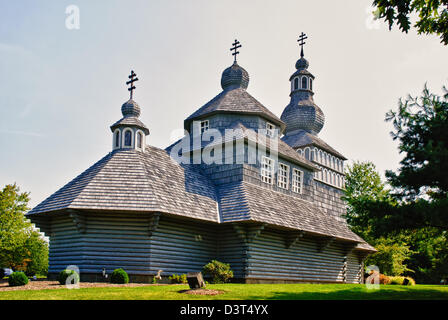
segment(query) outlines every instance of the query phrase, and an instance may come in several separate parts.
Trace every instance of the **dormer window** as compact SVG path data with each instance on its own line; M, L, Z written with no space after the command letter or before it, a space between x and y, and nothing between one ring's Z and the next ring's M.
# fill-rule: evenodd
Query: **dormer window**
M309 80L310 88L310 90L313 90L313 81L311 77Z
M266 124L267 136L272 137L274 137L275 133L275 127L276 129L275 125L272 124L268 122Z
M294 88L293 86L294 90L297 90L299 87L299 78L295 78L294 81Z
M209 128L209 120L204 120L200 122L200 124L201 134L208 130Z
M302 86L302 89L308 89L307 82L307 77L302 77L301 81L302 83L301 82Z
M126 130L124 136L124 146L127 147L131 147L132 145L132 131L130 130Z

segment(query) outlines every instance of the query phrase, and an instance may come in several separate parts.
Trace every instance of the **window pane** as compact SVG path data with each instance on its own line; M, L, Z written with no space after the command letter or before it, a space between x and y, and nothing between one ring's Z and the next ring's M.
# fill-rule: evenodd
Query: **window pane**
M307 79L306 77L302 77L302 89L307 89Z
M120 143L119 138L120 138L120 134L118 130L115 134L115 147L119 147Z
M279 164L278 178L277 179L279 188L288 189L289 181L289 166L288 166L284 164Z
M266 157L262 157L261 172L261 179L262 181L267 183L272 184L273 180L273 178L274 160L271 159Z
M132 142L131 131L126 131L125 136L125 146L130 146L132 145L131 140Z
M142 146L142 134L140 133L138 133L137 138L137 144L138 148L140 148L141 150Z

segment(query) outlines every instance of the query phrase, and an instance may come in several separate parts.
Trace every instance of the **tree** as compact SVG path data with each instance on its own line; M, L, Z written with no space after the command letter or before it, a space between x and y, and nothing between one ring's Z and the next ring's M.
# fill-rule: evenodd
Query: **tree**
M413 201L424 193L435 199L445 199L448 194L448 176L447 172L448 166L448 91L444 87L445 95L440 96L430 93L425 84L422 97L408 97L404 102L400 98L398 111L389 111L386 115L386 121L392 121L395 130L391 134L394 140L399 140L399 152L406 154L402 162L398 174L388 170L386 174L391 185L401 191L401 196Z
M29 193L21 193L18 187L15 185L6 185L0 193L0 265L4 267L10 267L14 269L23 263L24 261L23 257L27 255L25 248L25 243L28 237L27 230L31 228L31 223L27 222L24 217L24 213L29 209L27 206L29 199Z
M448 177L446 173L448 169L448 117L448 91L444 88L445 94L440 96L430 93L426 86L421 97L414 98L409 95L405 101L400 99L398 111L389 111L386 115L386 121L392 121L395 129L391 133L394 140L399 140L399 152L405 154L397 173L387 170L386 175L390 184L394 189L395 202L379 201L370 201L364 203L366 214L372 223L376 235L378 235L403 229L412 230L423 228L437 228L444 231L448 230Z
M29 193L20 193L20 189L15 185L6 185L0 193L0 267L9 267L15 270L24 271L31 275L36 273L41 274L45 274L48 267L48 245L36 230L34 230L33 225L26 219L24 214L28 209Z
M419 34L436 34L441 37L441 41L444 45L448 45L448 0L374 0L373 5L378 9L375 13L379 19L384 19L389 25L390 30L395 22L401 31L407 33L411 26L411 14L418 14L418 20L413 27L416 27Z
M405 262L409 259L412 252L407 244L402 241L400 241L399 237L394 237L392 238L380 238L375 241L375 247L378 251L368 257L365 263L367 265L374 265L378 266L381 273L390 276L398 276L402 275L405 271L413 271L408 268Z
M371 162L355 162L351 165L347 166L346 173L346 178L345 189L343 199L347 204L347 212L345 216L348 223L354 232L358 234L368 241L373 239L371 232L372 224L368 203L390 203L393 201L380 176L376 169L375 165Z

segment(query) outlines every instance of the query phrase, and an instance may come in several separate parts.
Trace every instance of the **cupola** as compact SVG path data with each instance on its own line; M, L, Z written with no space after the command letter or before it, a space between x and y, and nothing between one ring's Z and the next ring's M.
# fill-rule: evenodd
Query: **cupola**
M146 141L146 136L149 135L149 130L139 119L141 110L139 105L133 100L133 90L135 90L134 82L139 80L133 70L131 71L130 80L125 83L131 86L127 89L130 91L130 99L123 104L121 108L123 118L122 118L110 127L113 134L113 142L112 140L113 150L120 149L134 149L143 152L145 151Z
M303 32L298 40L301 46L301 58L295 63L296 70L290 77L291 90L290 95L290 102L284 110L280 119L286 123L285 135L300 130L304 130L314 135L317 135L323 127L325 119L324 113L322 111L315 103L313 99L314 94L313 85L315 77L308 71L309 63L304 57L303 50L304 40L308 38L306 36Z

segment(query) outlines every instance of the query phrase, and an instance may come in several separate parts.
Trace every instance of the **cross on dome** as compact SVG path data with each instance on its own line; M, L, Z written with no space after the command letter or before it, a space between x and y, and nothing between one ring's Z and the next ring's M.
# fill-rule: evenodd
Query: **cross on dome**
M242 47L239 41L235 39L235 41L232 45L232 48L230 48L230 51L235 51L231 54L234 56L234 61L236 64L236 55L239 54L239 51L237 51L238 48Z
M137 88L132 84L140 79L134 77L138 76L133 72L135 71L131 70L131 74L127 77L132 80L130 80L126 82L126 85L130 85L130 88L129 86L128 91L130 91L130 98L132 101L133 95L133 90L134 90Z
M304 41L308 38L305 33L302 32L299 37L300 38L296 41L298 41L300 46L301 46L301 57L303 57L304 56L303 51L303 45L307 43Z

